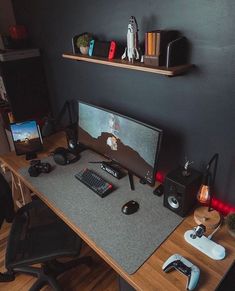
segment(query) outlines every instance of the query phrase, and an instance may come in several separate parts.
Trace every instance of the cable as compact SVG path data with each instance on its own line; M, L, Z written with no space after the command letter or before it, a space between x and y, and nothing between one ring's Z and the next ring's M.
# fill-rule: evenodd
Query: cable
M219 230L222 224L222 219L220 223L215 230L206 238L211 239L212 239L213 235Z

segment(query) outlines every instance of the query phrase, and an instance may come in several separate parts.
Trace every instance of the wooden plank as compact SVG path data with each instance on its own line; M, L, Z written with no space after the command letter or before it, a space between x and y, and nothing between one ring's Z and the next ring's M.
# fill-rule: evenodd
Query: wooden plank
M132 63L128 62L128 61L116 59L112 60L110 60L103 58L85 56L81 55L77 55L69 53L64 53L62 56L67 59L82 61L99 64L116 67L127 69L135 70L145 72L159 74L167 76L176 76L182 74L186 72L194 66L191 64L183 65L175 67L168 68L164 67L155 67L147 66L143 63L138 62Z

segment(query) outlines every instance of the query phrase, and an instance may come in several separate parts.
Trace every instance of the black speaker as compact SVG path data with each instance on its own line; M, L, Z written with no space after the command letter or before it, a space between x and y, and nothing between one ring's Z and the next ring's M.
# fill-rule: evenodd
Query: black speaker
M191 168L188 175L183 174L185 173L184 168L178 168L167 175L164 182L164 203L163 201L164 206L168 208L182 217L186 216L186 215L192 208L195 205L197 193L201 184L202 174L198 171Z

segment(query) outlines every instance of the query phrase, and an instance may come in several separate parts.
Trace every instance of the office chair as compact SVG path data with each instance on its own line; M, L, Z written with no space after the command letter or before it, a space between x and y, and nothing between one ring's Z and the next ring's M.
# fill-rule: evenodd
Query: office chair
M61 264L57 259L63 257L75 257L79 255L82 242L81 238L77 235L60 219L40 200L37 199L19 209L16 214L11 228L8 240L5 261L7 272L0 274L0 282L14 281L16 273L22 273L29 274L38 278L29 291L39 290L44 286L48 284L55 290L60 291L62 289L56 279L62 273L80 264L85 264L89 266L91 263L91 257L85 257L77 258ZM41 268L33 265L41 263Z

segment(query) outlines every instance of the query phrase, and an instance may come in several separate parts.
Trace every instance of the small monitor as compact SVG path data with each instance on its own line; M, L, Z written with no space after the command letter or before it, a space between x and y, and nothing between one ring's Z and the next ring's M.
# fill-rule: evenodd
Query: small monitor
M42 141L39 127L36 122L37 121L32 120L31 121L27 121L18 123L11 123L10 126L11 131L14 145L16 154L19 155L26 155L26 159L29 160L35 158L36 158L36 152L42 150Z
M155 183L155 176L162 135L162 130L152 126L108 110L81 102L78 102L78 108L79 120L78 125L79 133L78 131L79 142L97 152L101 154L127 169L131 173L141 178L141 180L152 185Z

